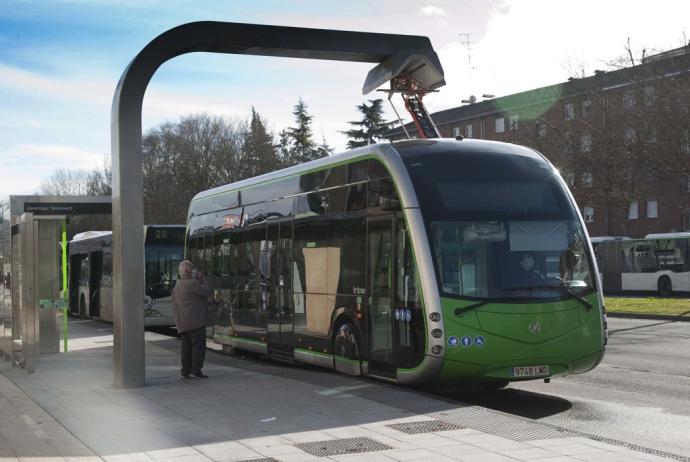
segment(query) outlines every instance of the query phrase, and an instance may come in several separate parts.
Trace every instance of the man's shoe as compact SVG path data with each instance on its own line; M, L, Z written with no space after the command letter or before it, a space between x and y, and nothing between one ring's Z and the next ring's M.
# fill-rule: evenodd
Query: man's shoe
M191 374L198 378L209 378L209 376L204 374L203 372L200 372Z
M181 375L180 379L183 380L190 379L190 378L189 374L184 374L182 375Z

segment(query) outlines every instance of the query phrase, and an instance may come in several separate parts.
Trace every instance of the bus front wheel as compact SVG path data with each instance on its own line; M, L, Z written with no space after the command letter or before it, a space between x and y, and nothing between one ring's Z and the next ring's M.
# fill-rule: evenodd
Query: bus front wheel
M333 347L335 370L352 375L361 375L360 354L358 339L356 332L356 328L348 322L344 322L338 329L334 337L333 343Z
M658 295L666 297L672 295L672 284L670 278L667 276L662 276L658 281Z

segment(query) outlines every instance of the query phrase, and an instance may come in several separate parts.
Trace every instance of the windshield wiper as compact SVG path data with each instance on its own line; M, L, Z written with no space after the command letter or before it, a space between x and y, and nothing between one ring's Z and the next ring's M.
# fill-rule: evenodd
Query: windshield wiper
M565 292L571 296L585 306L588 311L594 306L588 300L581 295L576 292L569 287L564 285L529 285L531 286L517 287L508 288L502 289L511 291L524 290L543 289L547 289L558 290L562 292Z
M454 312L455 316L461 316L465 313L480 307L489 303L489 301L483 301L478 303L477 303L460 308L456 308Z

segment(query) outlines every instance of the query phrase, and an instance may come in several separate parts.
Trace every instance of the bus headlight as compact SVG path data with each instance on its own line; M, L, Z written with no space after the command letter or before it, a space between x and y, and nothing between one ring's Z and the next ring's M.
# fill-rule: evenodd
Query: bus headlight
M429 319L433 322L439 322L441 318L441 317L440 313L436 312L433 312L429 314Z
M433 329L431 332L432 337L437 338L438 338L442 337L443 333L441 329Z
M441 353L443 349L443 347L439 345L434 345L431 350L433 354L435 354L437 355Z

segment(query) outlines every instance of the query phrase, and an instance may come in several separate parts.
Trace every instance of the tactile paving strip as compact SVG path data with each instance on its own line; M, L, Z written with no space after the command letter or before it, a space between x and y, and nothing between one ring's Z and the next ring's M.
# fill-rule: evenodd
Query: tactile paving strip
M428 420L424 421L420 421L386 425L387 427L409 434L416 434L437 432L455 430L464 428L462 426L451 423L438 420Z
M370 438L363 437L340 439L295 444L296 447L310 454L320 457L348 454L371 452L393 449L393 448Z
M280 462L279 460L272 458L261 458L259 459L249 459L238 461L236 462Z
M444 411L432 414L431 416L442 421L477 430L517 441L526 441L542 439L565 438L575 436L571 431L554 427L547 427L535 421L517 419L511 416L504 415L479 407L470 406L449 411Z
M535 421L525 417L510 415L499 411L478 407L470 406L449 411L443 411L429 415L443 421L461 425L495 435L518 441L528 441L538 439L565 438L578 436L608 444L626 448L643 453L675 460L682 462L690 462L690 457L600 436L576 430L568 429L544 422Z

